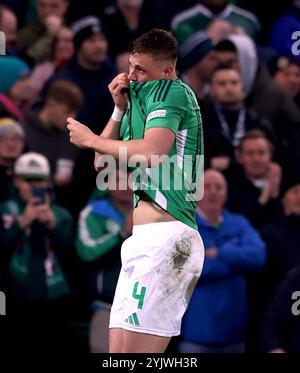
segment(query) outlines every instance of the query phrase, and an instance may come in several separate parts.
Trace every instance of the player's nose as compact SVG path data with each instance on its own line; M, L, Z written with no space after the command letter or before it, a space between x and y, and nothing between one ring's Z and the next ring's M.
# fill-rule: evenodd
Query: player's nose
M129 82L131 80L136 81L137 79L136 80L136 75L134 71L135 70L130 69L128 74L128 78Z

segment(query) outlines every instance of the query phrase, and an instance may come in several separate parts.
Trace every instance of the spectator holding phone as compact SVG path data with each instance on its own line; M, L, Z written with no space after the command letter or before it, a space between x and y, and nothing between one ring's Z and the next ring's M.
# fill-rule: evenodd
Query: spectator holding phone
M21 346L25 342L21 337L31 335L33 340L45 346L47 342L55 347L60 345L58 341L63 342L68 326L65 316L68 304L68 295L70 291L65 274L68 262L71 254L72 237L73 233L71 216L66 210L55 205L51 199L50 168L48 160L41 154L31 152L20 155L15 164L13 182L19 196L12 200L6 200L0 207L1 230L0 235L0 247L7 251L7 300L14 325L9 332L9 336L14 336L14 330L18 331L17 338Z

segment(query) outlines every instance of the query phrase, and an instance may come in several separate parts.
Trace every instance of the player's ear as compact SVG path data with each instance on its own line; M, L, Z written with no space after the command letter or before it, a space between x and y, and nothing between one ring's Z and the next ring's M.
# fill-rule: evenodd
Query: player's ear
M164 70L164 75L167 77L171 76L174 70L174 67L172 66L167 66Z

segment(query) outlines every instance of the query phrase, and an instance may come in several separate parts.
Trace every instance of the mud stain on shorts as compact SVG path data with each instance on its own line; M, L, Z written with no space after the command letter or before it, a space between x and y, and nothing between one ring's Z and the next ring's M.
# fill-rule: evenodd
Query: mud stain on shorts
M189 304L190 299L195 288L197 284L199 277L198 275L195 275L189 285L186 292L185 297L186 304Z
M175 252L172 256L173 263L174 269L177 273L181 272L185 264L188 260L190 258L192 247L192 239L189 237L182 237L180 241L176 242L175 247Z

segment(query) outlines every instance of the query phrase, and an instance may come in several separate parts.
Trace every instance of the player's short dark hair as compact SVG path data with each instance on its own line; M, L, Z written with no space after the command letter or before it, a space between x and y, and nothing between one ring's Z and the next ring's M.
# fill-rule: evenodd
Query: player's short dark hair
M144 34L139 37L133 42L131 50L131 54L139 53L140 54L151 54L154 58L159 59L164 59L172 61L176 61L177 57L177 42L171 33L167 31L162 29L155 28Z

